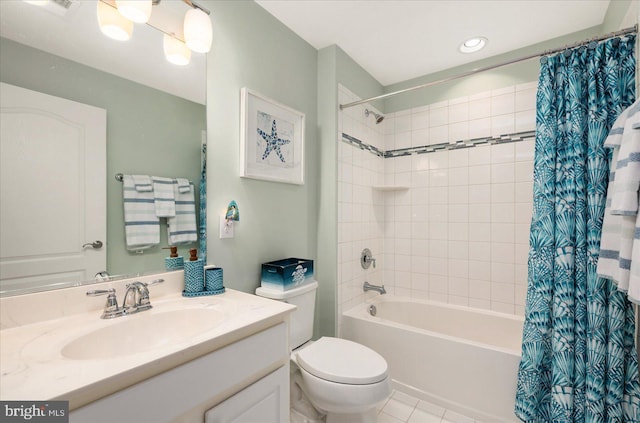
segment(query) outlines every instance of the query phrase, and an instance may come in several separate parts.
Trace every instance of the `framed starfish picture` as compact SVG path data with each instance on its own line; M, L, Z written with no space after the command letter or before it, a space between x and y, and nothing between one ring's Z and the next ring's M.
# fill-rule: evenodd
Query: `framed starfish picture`
M305 118L304 114L268 98L245 87L241 91L241 129L240 152L240 176L249 178L300 185L304 184L304 134Z

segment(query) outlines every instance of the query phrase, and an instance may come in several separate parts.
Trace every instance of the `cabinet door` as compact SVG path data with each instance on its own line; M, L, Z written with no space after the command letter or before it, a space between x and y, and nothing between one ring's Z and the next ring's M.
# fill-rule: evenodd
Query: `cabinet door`
M205 417L205 423L287 423L289 419L289 366L284 366L263 378L206 412Z

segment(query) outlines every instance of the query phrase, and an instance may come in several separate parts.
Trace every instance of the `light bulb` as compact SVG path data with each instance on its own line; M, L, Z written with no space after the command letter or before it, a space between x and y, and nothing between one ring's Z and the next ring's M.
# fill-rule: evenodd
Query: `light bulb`
M120 41L124 41L130 39L133 29L133 23L125 18L113 7L101 1L97 1L97 16L100 29L106 36Z
M164 33L163 42L163 47L166 59L171 63L176 65L183 66L189 64L191 56L191 51L183 42L178 39Z
M199 53L206 53L210 50L212 42L212 24L208 15L200 9L194 8L187 12L184 19L184 33L186 45L192 50Z
M146 23L150 18L152 11L152 0L116 0L115 3L120 14L132 21L138 23Z

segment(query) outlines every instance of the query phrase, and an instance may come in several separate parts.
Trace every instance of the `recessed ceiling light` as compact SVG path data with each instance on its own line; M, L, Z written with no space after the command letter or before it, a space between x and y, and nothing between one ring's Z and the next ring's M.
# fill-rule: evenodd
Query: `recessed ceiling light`
M459 47L459 51L463 53L472 53L480 50L485 47L488 41L486 37L477 36L479 37L474 37L469 39L462 43Z

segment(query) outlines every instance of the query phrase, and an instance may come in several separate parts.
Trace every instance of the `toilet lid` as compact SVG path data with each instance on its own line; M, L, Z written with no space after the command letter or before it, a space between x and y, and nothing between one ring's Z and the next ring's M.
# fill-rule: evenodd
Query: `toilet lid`
M369 348L357 343L343 339L328 337L323 337L297 353L297 359L298 365L308 372L317 377L330 381L340 383L358 385L370 384L382 381L387 377L388 366L384 358L376 352Z

